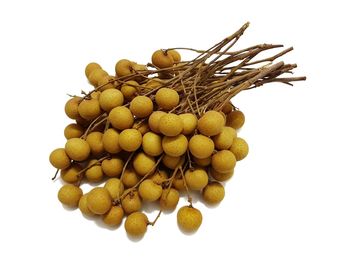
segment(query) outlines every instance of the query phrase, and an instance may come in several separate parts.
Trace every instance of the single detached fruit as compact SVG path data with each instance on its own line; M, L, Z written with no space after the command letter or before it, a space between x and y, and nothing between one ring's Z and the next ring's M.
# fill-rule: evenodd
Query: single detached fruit
M193 207L187 206L183 206L185 207L180 208L177 214L177 221L179 226L183 231L188 232L193 232L197 231L200 226L202 222L202 216L201 212L197 209Z

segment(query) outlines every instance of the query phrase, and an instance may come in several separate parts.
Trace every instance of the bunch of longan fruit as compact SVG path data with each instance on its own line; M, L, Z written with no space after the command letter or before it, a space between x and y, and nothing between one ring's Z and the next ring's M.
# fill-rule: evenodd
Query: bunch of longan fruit
M220 111L208 110L199 116L196 112L178 112L179 105L186 99L186 95L167 85L166 71L161 71L154 78L135 73L147 70L147 66L138 64L123 58L115 64L115 76L111 76L96 63L91 63L86 66L85 73L88 81L96 88L90 93L70 98L65 105L65 114L75 121L64 128L64 135L67 141L64 147L53 150L49 158L52 165L60 171L60 177L66 184L61 187L58 193L58 199L64 205L71 207L78 207L85 216L102 216L104 223L110 226L119 226L126 215L124 226L127 233L133 236L142 236L146 231L148 225L154 225L155 221L151 222L142 211L142 202L157 202L160 211L176 209L182 191L186 193L190 205L179 208L177 215L177 221L181 229L187 232L197 231L202 222L202 213L192 205L191 191L200 191L204 202L211 204L218 204L224 199L225 191L222 182L232 177L236 162L245 158L248 153L248 145L244 139L237 137L237 129L241 128L245 120L244 115L229 102ZM152 56L152 64L158 69L170 68L181 62L181 55L175 50L157 50ZM81 190L80 183L93 183L94 187L86 194ZM105 185L95 186L99 183Z

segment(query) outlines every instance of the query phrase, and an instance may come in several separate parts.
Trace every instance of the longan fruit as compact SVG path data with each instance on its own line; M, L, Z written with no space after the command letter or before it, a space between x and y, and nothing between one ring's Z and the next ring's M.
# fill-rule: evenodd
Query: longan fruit
M231 127L229 127L225 126L219 134L213 137L214 145L215 143L215 148L219 150L226 150L230 148L232 144L233 139L237 136L236 130Z
M155 111L149 116L148 123L149 127L152 131L156 133L160 133L159 126L159 122L161 118L167 114L166 112L160 111Z
M232 144L229 150L235 155L237 161L239 161L243 159L247 156L249 151L249 147L246 141L243 139L239 137L238 137L234 139L233 140Z
M188 142L186 136L182 134L179 134L179 135L171 137L165 136L163 137L162 142L162 146L165 153L170 156L177 157L183 155L187 150Z
M143 200L150 202L152 202L158 200L162 194L162 190L163 191L161 186L153 182L153 180L149 179L145 179L147 180L142 181L138 189L139 194Z
M162 145L162 137L157 134L153 132L147 132L142 138L142 148L145 153L151 156L157 156L161 154L162 154L163 150Z
M88 64L85 68L85 74L87 78L88 78L92 71L94 71L96 69L102 69L102 68L98 63L92 62Z
M130 106L130 111L138 118L144 118L149 116L153 111L153 103L151 99L149 97L145 96L137 96L131 101Z
M131 214L126 218L126 220L124 226L127 233L129 235L137 237L141 237L145 234L147 230L147 226L149 222L147 217L144 213L140 212L135 212Z
M108 73L102 69L96 68L89 74L88 79L91 84L96 87L98 86L98 83L103 77L108 76Z
M183 206L178 210L177 217L177 221L179 226L183 231L188 232L193 232L197 230L200 226L202 222L202 216L201 212L197 209L193 207L189 206Z
M196 168L193 170L188 169L185 173L185 178L187 186L192 190L200 190L204 188L208 183L208 175L204 169L200 168Z
M233 111L228 114L227 113L226 122L226 126L233 127L231 128L237 129L241 128L244 125L245 121L245 117L243 113L243 112L236 110L234 111Z
M179 63L181 60L181 56L179 52L173 49L171 50L167 50L168 54L173 58L174 62L175 63Z
M136 81L132 80L131 80L124 83L121 88L121 91L124 97L127 101L131 101L136 96L139 91L139 85Z
M221 111L226 114L229 114L233 109L233 107L231 103L227 103L222 107Z
M70 166L62 170L61 171L60 175L63 181L67 182L68 183L73 183L71 184L78 182L80 174L79 174L82 169L82 168L79 164L75 163L72 163Z
M65 145L65 151L69 157L73 160L78 161L83 161L87 159L89 157L90 153L90 147L88 143L84 140L79 138L74 138L67 140L67 141Z
M104 111L108 112L110 111L114 108L118 106L122 106L124 102L124 98L122 92L116 89L106 89L108 90L103 91L100 96L99 99L100 106Z
M174 210L176 207L178 203L179 199L179 193L176 189L172 188L168 189L163 190L163 192L160 198L160 206L162 210Z
M174 188L181 192L185 191L186 189L185 183L184 179L180 173L181 172L178 172L175 177L173 181L173 184L172 184Z
M81 97L73 97L66 102L65 107L65 112L68 117L72 119L78 119L76 118L80 117L78 110L79 103L83 100L82 99Z
M122 182L125 187L126 188L130 188L136 185L140 180L139 176L138 176L134 170L135 169L131 169L127 168L124 173L122 177L121 178Z
M61 187L58 193L58 198L61 203L67 206L72 207L77 207L80 199L83 194L82 190L78 187L74 185L70 184L66 184Z
M141 145L142 143L142 135L138 130L134 129L126 129L122 131L119 136L119 144L122 149L128 152L132 152L136 151Z
M105 189L107 189L112 199L114 200L120 197L124 191L124 186L120 179L114 178L112 178L107 180L104 186Z
M126 59L122 59L118 61L115 66L115 71L117 76L120 77L126 76L132 74L132 67L133 63L130 61Z
M225 190L223 186L218 182L211 182L203 189L202 194L203 198L207 203L212 204L216 204L220 203L223 199L225 195Z
M157 88L163 85L164 84L162 80L158 78L153 78L149 80L148 80L145 85L145 88L148 89L152 89Z
M174 60L172 56L166 51L160 50L158 50L154 52L152 56L152 62L156 67L161 68L169 68L173 66L174 62Z
M199 159L204 159L210 157L214 150L215 146L214 147L214 143L209 137L202 135L196 135L192 136L189 142L189 149L192 155Z
M146 79L148 79L141 74L145 73L142 71L146 71L148 70L146 65L143 65L135 63L132 65L132 69L133 73L134 73L138 74L134 77L136 81L142 81Z
M93 99L99 100L100 94L101 96L101 91L93 91L90 96L92 100Z
M167 111L172 109L178 105L179 103L179 97L178 93L174 89L166 88L161 88L156 92L155 99L155 100L158 106L163 109Z
M214 154L213 153L211 165L214 167L212 168L221 173L226 173L233 170L236 164L236 160L235 156L231 151L227 150L221 150Z
M89 182L100 182L103 178L104 174L101 166L97 161L96 159L92 159L94 160L90 160L87 167L92 166L85 171L85 176Z
M165 154L162 159L162 163L168 168L173 170L182 163L184 162L184 158L181 156L173 157L175 156L170 156Z
M182 132L183 128L183 122L181 118L177 115L172 113L167 113L166 115L162 116L159 120L159 127L158 125L159 130L163 135L168 136L176 136L180 134Z
M104 151L103 140L102 142L103 133L101 132L96 131L89 133L86 138L86 142L88 143L91 150L91 153L95 156L100 156Z
M200 159L196 157L193 157L193 159L194 163L195 163L200 166L205 167L210 165L211 163L211 156L203 159Z
M128 194L121 200L121 204L123 209L126 214L130 214L132 213L140 210L142 205L141 200L137 191L134 191L129 194Z
M84 194L80 199L78 205L79 208L82 213L83 214L87 216L92 216L95 214L93 213L89 210L89 209L87 205L87 197L88 193L86 194Z
M87 201L88 209L95 214L100 215L102 215L108 212L112 206L112 200L110 195L107 189L101 187L97 187L92 189L89 193L87 197Z
M207 111L198 121L198 125L197 127L200 133L207 136L214 136L220 133L225 124L225 120L224 118L219 112L215 111Z
M138 175L143 176L147 174L150 174L155 168L155 163L154 157L148 155L142 152L140 152L134 157L133 162L133 166L135 170Z
M77 138L81 137L84 133L84 131L83 127L78 124L74 123L70 123L72 124L67 125L64 130L64 135L66 139Z
M102 92L108 89L115 89L115 84L114 86L115 78L115 77L107 75L99 79L97 86L98 90Z
M114 108L109 112L108 119L113 127L117 129L122 130L127 129L132 127L134 122L134 117L130 110L127 107L123 106L119 106Z
M133 127L131 128L136 129L143 135L145 135L148 131L149 133L150 129L147 123L143 122L140 124L134 123Z
M217 171L211 167L210 166L209 173L215 180L222 182L225 181L229 179L233 176L234 172L234 170L224 173L221 173Z
M120 225L124 216L124 210L119 206L112 206L110 210L105 214L103 216L103 222L107 225L115 227Z
M112 128L108 128L104 133L102 137L103 149L109 153L115 154L120 152L122 149L119 144L119 132Z
M165 182L168 178L168 175L166 171L162 170L157 170L153 175L148 178L150 179L155 183L159 185L160 185Z
M52 151L49 157L49 160L53 167L57 168L58 169L64 169L70 166L71 162L71 161L64 148L59 148Z
M190 113L183 113L185 114L181 114L178 116L182 119L183 123L183 129L182 133L185 135L189 135L193 133L197 126L197 122L198 122L197 118L194 114Z
M84 100L79 104L78 109L79 115L83 118L87 120L92 120L96 118L100 115L101 115L101 110L99 102L97 99L92 99L88 100Z
M124 164L124 162L122 159L115 157L112 158L103 160L101 166L103 171L106 176L111 177L118 177L121 175Z

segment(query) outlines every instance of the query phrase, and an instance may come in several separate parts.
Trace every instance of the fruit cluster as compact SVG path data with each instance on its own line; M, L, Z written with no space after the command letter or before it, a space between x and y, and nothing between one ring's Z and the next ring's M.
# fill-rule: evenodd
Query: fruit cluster
M55 149L50 155L49 160L65 183L58 192L58 198L62 204L72 207L78 207L85 216L102 216L105 223L111 226L119 226L126 214L124 226L127 233L133 236L142 236L146 231L148 225L154 225L162 210L175 210L182 192L186 193L189 205L179 209L177 213L178 226L187 232L196 231L202 223L202 213L192 205L191 191L200 191L204 203L217 204L223 200L225 192L222 182L232 177L236 162L245 158L248 153L248 145L245 140L237 136L237 130L243 126L245 119L244 114L231 104L230 99L240 91L278 80L277 76L291 70L295 65L285 65L281 62L268 67L252 68L253 62L248 63L253 57L264 50L279 47L275 45L259 45L236 52L228 52L226 46L236 42L246 28L244 25L240 30L206 51L195 51L201 54L191 61L182 61L179 53L176 49L158 50L152 54L152 63L141 65L126 59L119 60L115 67L115 75L110 75L96 63L91 63L86 66L85 75L94 89L88 93L82 92L84 96L72 96L65 105L65 114L75 122L65 126L64 135L67 140L64 148ZM158 202L160 212L152 223L142 211L142 202ZM80 187L81 183L93 183L95 187L87 193L83 193ZM230 64L241 60L239 66ZM286 82L300 79L283 79ZM100 182L104 186L96 186ZM255 63L265 62L260 60Z

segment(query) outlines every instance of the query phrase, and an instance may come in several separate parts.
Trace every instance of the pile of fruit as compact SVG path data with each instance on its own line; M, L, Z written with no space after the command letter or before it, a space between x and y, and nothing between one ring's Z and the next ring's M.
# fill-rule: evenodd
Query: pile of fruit
M178 227L187 232L197 231L202 222L202 213L192 205L191 192L197 191L201 193L203 201L209 204L217 204L223 200L226 192L222 183L232 177L236 162L245 158L248 153L248 145L245 140L237 136L237 130L243 126L245 119L244 114L231 103L231 98L243 90L254 88L270 82L288 83L306 78L277 78L284 73L290 73L296 64L271 63L275 60L292 49L290 48L265 59L253 60L255 56L266 50L281 47L281 45L262 44L236 51L229 51L249 25L245 24L241 29L209 49L204 51L187 48L177 48L154 51L151 63L144 65L125 59L120 60L116 63L115 74L109 75L98 63L91 63L86 66L85 75L94 89L87 93L83 91L81 96L72 96L65 105L65 114L75 122L65 126L64 135L67 140L64 148L55 149L49 156L51 164L57 169L64 184L58 192L58 198L62 204L71 207L78 207L85 216L102 216L104 223L110 226L119 226L126 215L124 226L127 233L132 236L142 236L150 225L154 225L163 210L175 210L182 192L185 193L189 204L180 208L177 213ZM151 222L142 210L142 202L157 202L159 209L158 216ZM190 50L197 54L193 60L185 61L181 59L180 50ZM88 193L83 193L80 187L81 183L93 183L94 187Z

